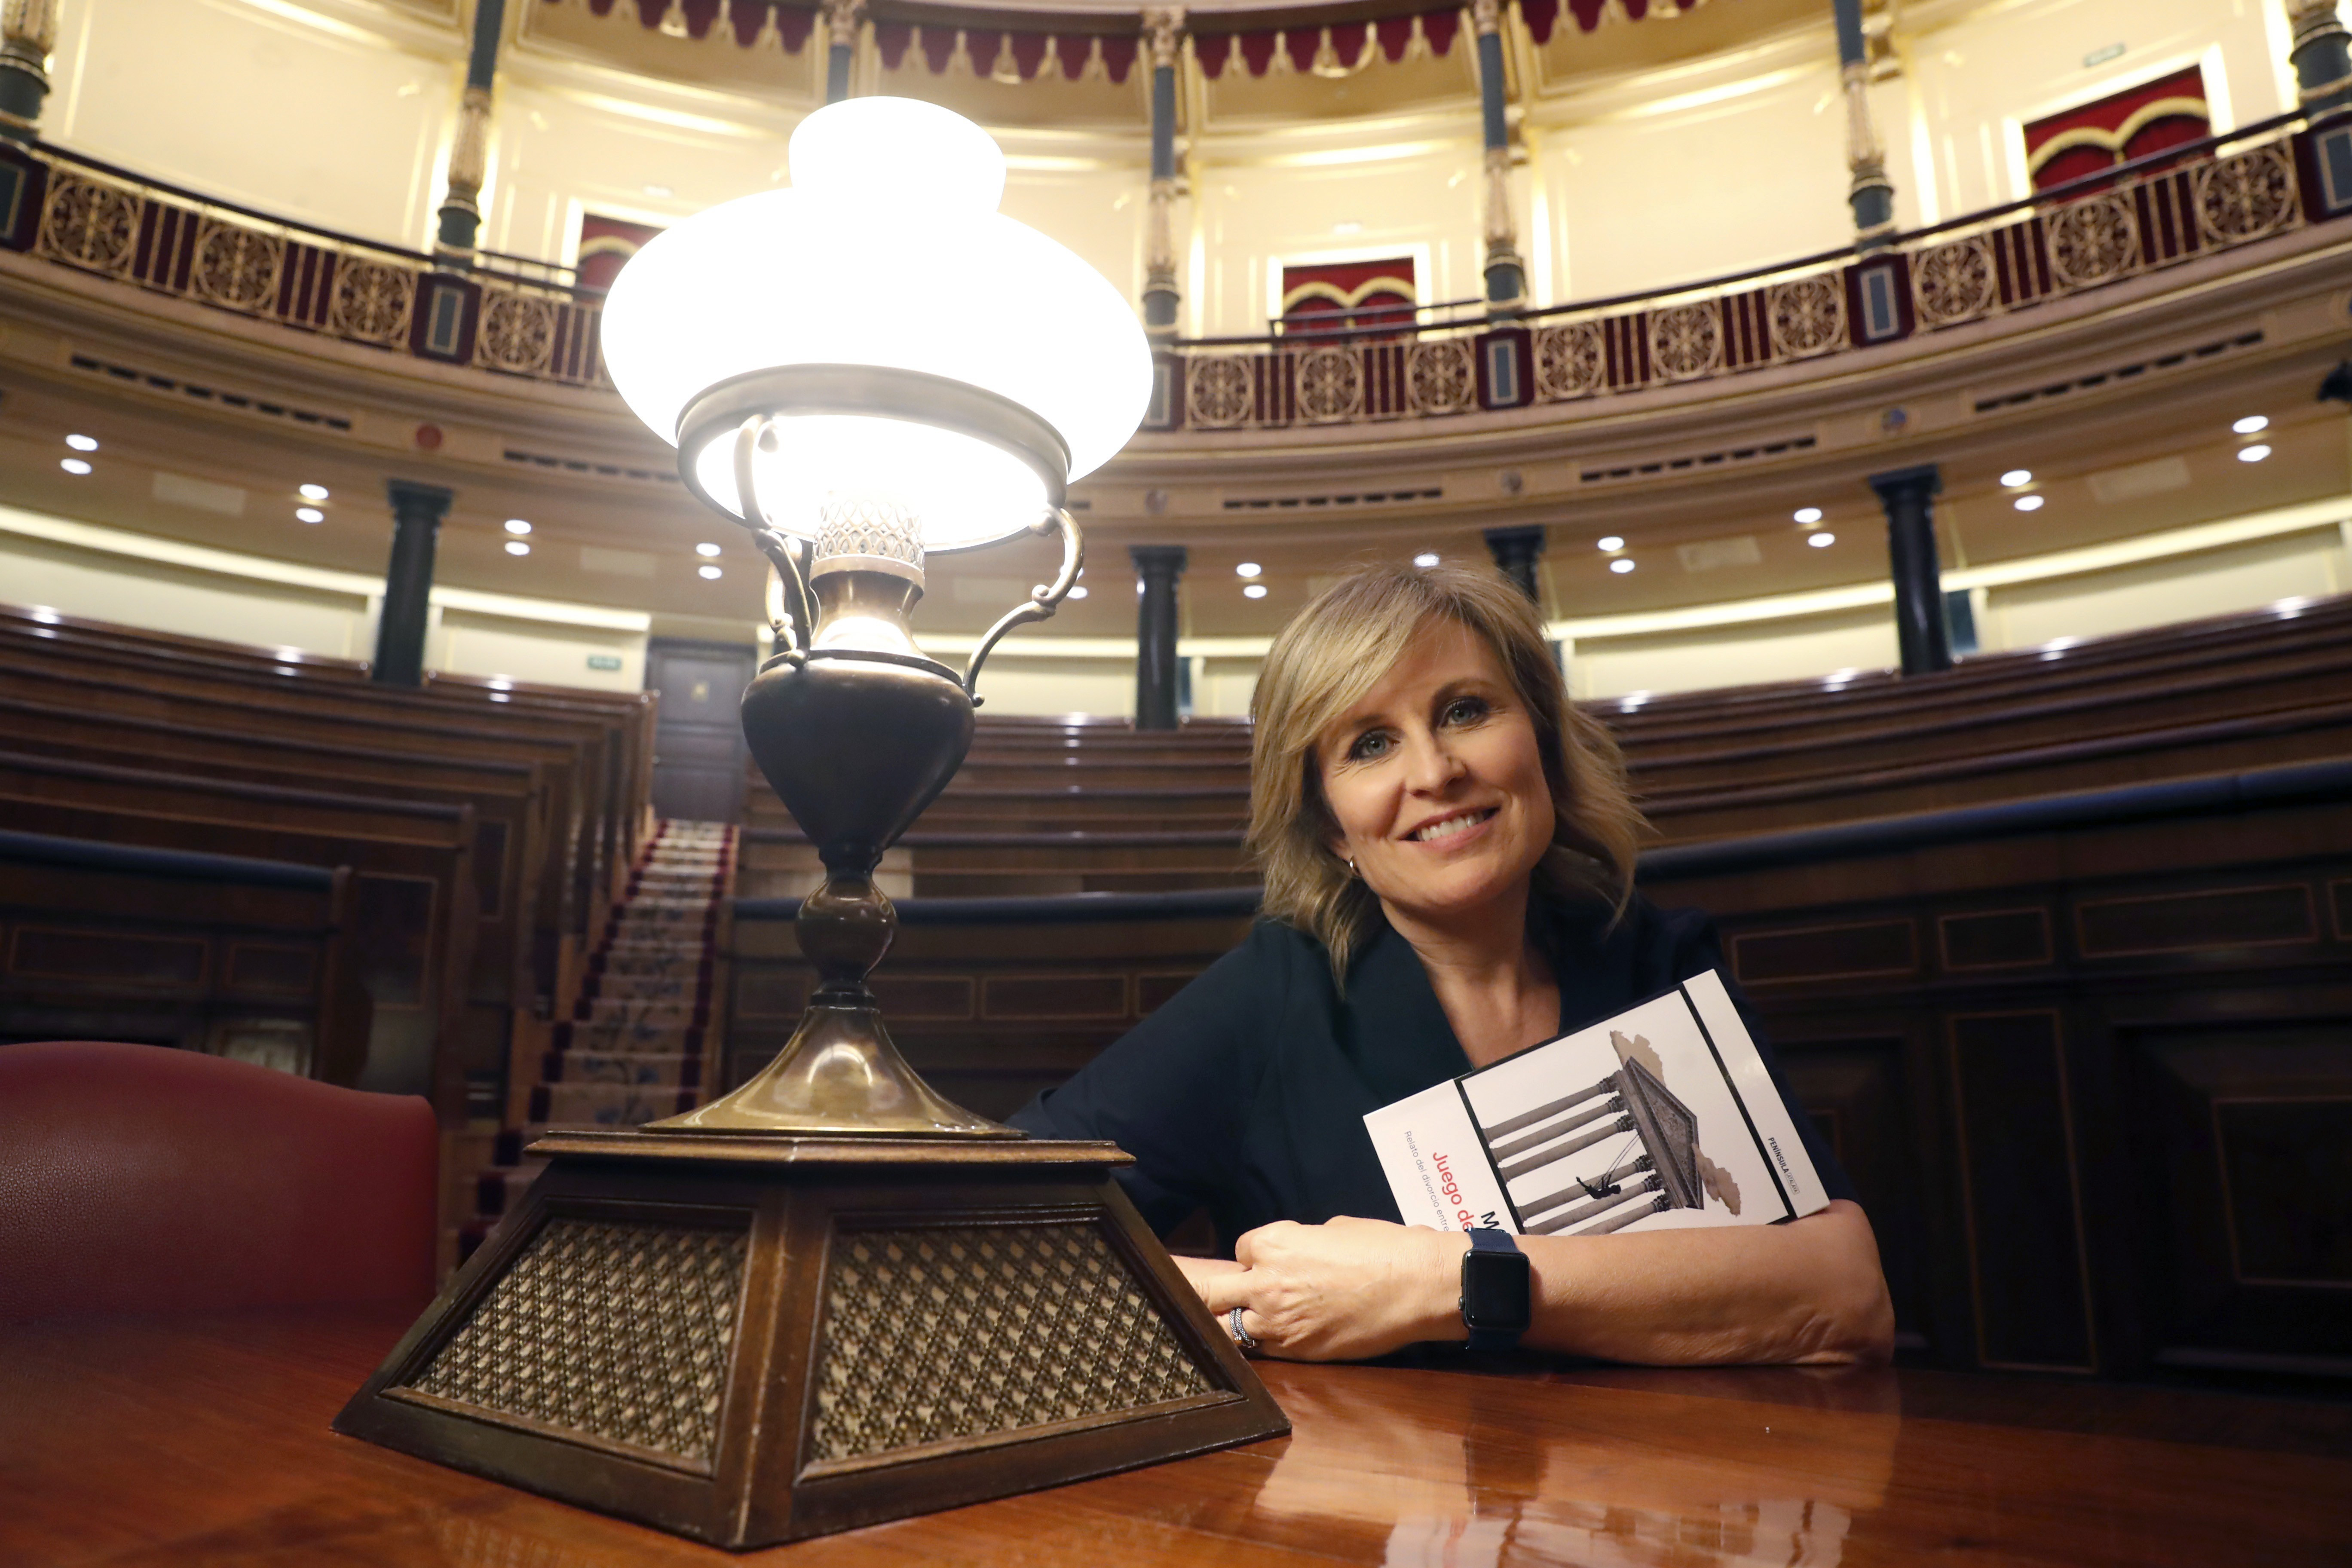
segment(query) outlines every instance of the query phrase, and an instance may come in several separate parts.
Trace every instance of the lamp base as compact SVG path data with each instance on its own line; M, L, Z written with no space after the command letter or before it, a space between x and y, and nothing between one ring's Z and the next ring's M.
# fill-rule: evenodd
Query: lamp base
M1286 1433L1289 1424L1111 1178L1130 1158L1108 1143L608 1132L551 1134L530 1151L552 1158L526 1199L458 1274L332 1423L336 1431L731 1550L759 1547L1073 1480Z

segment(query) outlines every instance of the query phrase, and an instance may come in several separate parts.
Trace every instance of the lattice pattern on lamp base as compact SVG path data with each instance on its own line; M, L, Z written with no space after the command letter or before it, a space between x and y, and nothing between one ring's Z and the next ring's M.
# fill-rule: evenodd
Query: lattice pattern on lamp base
M599 1131L552 1135L533 1147L552 1163L336 1420L336 1430L721 1546L750 1548L983 1500L1281 1434L1288 1424L1110 1178L1127 1156L1107 1144Z

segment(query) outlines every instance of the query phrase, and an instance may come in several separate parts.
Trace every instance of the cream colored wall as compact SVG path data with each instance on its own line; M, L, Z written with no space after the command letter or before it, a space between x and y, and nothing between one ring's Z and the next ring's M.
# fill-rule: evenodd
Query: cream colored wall
M1136 677L1133 658L1028 657L996 652L988 659L978 685L987 714L1004 716L1057 716L1070 713L1132 716L1134 710ZM961 655L949 660L960 668Z
M373 654L378 583L368 578L171 542L0 506L0 603L245 646L288 647L337 658L365 658ZM425 667L452 673L611 690L643 689L646 615L436 588L428 627ZM617 657L618 669L594 670L588 662L593 657Z
M1899 658L1892 615L1884 605L1819 616L1633 637L1574 639L1568 667L1572 693L1582 699L1640 693L1666 693L1732 685L1805 679L1844 669L1877 669L1894 665Z
M439 195L439 169L462 77L462 40L454 29L359 5L260 4L254 0L69 0L63 6L43 134L91 157L269 213L370 238L412 246L425 240Z
M2079 578L2062 578L1989 589L1979 629L1989 647L2012 649L2036 647L2061 637L2088 637L2250 609L2292 598L2322 596L2342 592L2347 585L2342 537L2334 527L2137 564Z

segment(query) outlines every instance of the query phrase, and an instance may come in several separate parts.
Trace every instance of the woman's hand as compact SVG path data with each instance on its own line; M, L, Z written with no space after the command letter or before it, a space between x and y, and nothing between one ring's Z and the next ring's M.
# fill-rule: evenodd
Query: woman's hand
M1244 1234L1235 1244L1236 1261L1179 1259L1179 1263L1213 1313L1226 1319L1235 1306L1244 1308L1243 1326L1266 1354L1307 1362L1377 1357L1415 1342L1462 1339L1458 1276L1466 1237L1377 1220L1342 1216L1319 1226L1278 1222Z

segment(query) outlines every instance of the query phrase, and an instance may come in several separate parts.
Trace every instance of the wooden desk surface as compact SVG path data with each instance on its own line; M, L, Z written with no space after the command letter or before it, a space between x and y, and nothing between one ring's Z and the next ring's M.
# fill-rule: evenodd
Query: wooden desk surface
M747 1555L799 1564L1331 1563L1473 1565L1561 1562L1611 1568L1920 1563L2092 1564L2352 1564L2352 1406L1911 1373L1465 1371L1265 1364L1266 1380L1297 1426L1290 1438ZM0 1328L0 1563L15 1568L122 1565L436 1564L436 1568L589 1568L730 1562L729 1555L331 1435L327 1422L406 1326L405 1315L316 1310L174 1320L62 1321Z

